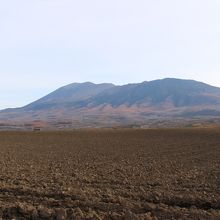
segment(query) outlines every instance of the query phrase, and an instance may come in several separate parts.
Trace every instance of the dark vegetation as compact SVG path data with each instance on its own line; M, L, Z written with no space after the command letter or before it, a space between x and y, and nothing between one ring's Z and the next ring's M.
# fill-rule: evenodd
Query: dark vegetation
M0 218L7 219L130 219L214 219L220 219L220 128L211 129L167 129L137 130L133 129L80 130L64 132L0 132Z

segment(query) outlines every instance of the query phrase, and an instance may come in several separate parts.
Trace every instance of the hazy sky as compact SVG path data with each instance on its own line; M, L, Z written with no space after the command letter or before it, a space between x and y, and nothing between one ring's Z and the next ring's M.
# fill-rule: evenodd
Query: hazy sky
M220 0L214 0L18 0L0 0L0 109L8 107L21 106L34 100L63 85L75 82L91 81L96 83L105 82L112 82L116 84L123 84L133 82L138 82L167 77L188 78L206 82L220 87Z

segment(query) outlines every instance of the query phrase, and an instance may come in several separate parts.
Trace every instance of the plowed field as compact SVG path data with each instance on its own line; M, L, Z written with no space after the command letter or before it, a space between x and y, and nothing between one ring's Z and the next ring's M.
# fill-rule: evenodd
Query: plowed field
M166 129L144 130L87 130L47 132L0 132L0 218L6 219L127 219L212 219L220 219L220 129Z

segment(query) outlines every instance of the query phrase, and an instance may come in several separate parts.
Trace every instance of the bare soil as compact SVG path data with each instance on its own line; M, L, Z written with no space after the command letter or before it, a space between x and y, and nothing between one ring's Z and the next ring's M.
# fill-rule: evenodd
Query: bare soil
M220 129L173 129L131 130L127 129L105 130L81 130L61 132L0 132L0 218L5 219L108 219L150 219L194 219L220 219Z

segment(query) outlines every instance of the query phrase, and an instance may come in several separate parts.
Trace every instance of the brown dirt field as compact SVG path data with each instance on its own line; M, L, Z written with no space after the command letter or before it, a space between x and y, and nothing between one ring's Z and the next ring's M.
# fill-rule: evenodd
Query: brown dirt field
M220 129L166 129L144 130L112 130L81 130L65 132L0 132L0 219L98 219L155 219L220 219Z

